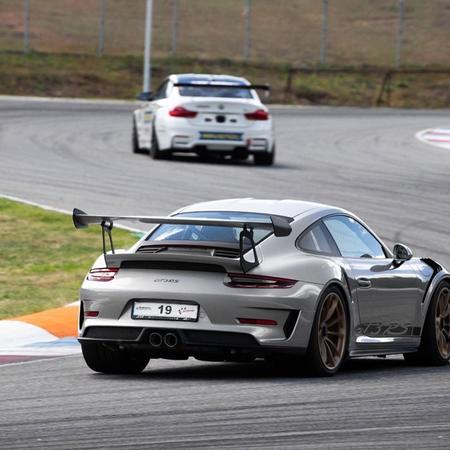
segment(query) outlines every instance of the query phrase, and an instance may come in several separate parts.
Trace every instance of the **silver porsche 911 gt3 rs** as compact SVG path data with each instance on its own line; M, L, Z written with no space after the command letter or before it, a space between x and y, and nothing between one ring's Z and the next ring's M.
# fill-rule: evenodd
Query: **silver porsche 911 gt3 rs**
M450 274L438 263L428 258L413 258L410 250L402 244L396 244L392 253L376 234L356 216L340 208L302 201L279 200L233 199L200 203L180 209L168 217L88 215L80 210L74 209L73 220L77 229L94 223L102 226L103 252L87 275L80 292L79 338L86 364L95 371L106 373L137 373L144 369L151 358L184 359L190 357L210 361L247 361L257 358L288 361L317 375L333 375L347 357L401 354L410 362L438 365L446 364L450 357ZM135 220L156 226L128 250L114 250L111 234L113 223L118 220ZM105 250L109 240L112 251Z

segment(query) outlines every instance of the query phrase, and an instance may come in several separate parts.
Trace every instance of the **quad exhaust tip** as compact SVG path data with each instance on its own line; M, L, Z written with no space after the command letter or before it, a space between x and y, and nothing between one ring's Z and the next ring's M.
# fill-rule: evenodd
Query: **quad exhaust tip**
M178 343L178 339L176 335L173 333L166 333L164 337L164 342L166 346L170 348L174 348L177 344Z
M163 342L163 338L161 334L156 332L152 332L149 337L149 341L151 345L155 347L159 347L161 346Z
M178 338L176 334L172 333L167 333L163 336L161 333L157 332L152 332L149 336L149 340L150 344L154 347L161 347L163 343L169 348L173 348L177 346L178 342Z

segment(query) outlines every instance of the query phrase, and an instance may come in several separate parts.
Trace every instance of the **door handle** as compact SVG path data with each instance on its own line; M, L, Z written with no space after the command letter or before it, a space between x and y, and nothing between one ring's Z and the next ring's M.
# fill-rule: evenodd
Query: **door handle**
M371 287L371 281L369 279L365 278L359 278L358 277L357 282L360 287L364 287L366 288Z

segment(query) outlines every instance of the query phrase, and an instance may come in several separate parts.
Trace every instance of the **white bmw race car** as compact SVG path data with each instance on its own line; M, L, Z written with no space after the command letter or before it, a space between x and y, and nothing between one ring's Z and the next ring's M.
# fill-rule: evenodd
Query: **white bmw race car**
M134 153L149 153L154 160L168 157L174 152L193 152L203 156L211 154L227 156L237 160L245 160L252 154L256 165L270 165L274 163L275 145L272 120L267 108L263 105L256 91L258 89L268 90L268 85L252 85L246 79L227 75L178 74L167 77L155 93L142 93L138 98L144 102L133 114L133 123L132 144Z

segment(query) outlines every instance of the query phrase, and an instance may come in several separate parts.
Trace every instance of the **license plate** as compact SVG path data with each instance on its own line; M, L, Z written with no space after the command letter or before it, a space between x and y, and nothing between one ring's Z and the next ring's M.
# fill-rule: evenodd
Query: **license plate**
M169 320L174 321L197 321L198 317L199 306L194 304L171 303L161 302L136 302L133 304L132 315L133 319Z
M216 132L200 132L200 139L203 140L210 140L231 141L242 141L242 138L243 134L241 133L236 133Z

